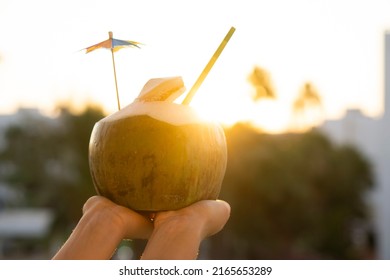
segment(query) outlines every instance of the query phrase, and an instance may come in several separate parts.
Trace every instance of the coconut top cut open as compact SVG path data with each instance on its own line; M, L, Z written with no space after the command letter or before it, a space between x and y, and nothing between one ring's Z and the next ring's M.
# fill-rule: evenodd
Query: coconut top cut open
M173 125L182 125L192 123L197 123L201 121L201 119L194 109L187 105L181 105L173 102L181 95L185 92L184 82L180 76L174 77L151 79L145 84L137 98L130 104L119 111L105 118L100 121L108 122L139 115L146 115L158 120L169 123Z
M146 102L161 101L174 102L180 95L184 93L185 89L184 83L180 75L175 77L161 78L157 78L151 79L145 84L135 102Z

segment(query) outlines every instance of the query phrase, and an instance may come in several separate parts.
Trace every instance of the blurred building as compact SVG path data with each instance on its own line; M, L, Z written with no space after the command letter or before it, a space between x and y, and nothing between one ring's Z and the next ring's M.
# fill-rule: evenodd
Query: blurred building
M26 123L26 120L39 119L50 120L49 118L44 116L40 113L38 109L34 108L21 108L15 113L3 115L0 114L0 151L5 150L6 140L6 131L9 127L13 126L17 126L23 123ZM7 166L2 165L0 169L0 210L7 207L7 202L14 202L18 200L22 194L18 193L17 191L2 180L9 172Z
M37 258L39 259L46 258L44 246L51 229L54 219L54 211L44 208L24 208L16 207L24 194L14 188L1 179L10 171L3 165L0 169L0 259L24 259ZM40 119L48 121L52 121L52 119L42 115L37 108L20 108L16 113L5 115L0 115L0 151L5 148L6 141L5 137L5 133L8 128L14 125L19 125L29 120Z
M19 258L23 259L28 258L42 258L40 246L50 233L51 226L54 218L54 214L52 210L41 208L19 208L15 209L4 209L0 210L0 259L15 258Z
M24 120L29 119L39 119L48 118L43 116L37 108L19 108L17 112L15 113L4 115L0 115L0 150L5 147L4 146L5 142L4 136L5 137L4 133L7 128L13 125L17 125L23 122Z
M321 129L327 133L332 139L340 143L352 144L361 150L369 159L373 166L375 178L375 189L373 193L369 198L373 208L374 223L373 227L375 231L375 241L377 249L377 257L380 259L390 259L390 204L388 200L390 199L390 33L385 33L385 60L384 79L385 83L384 102L384 112L382 116L375 119L364 116L359 110L348 110L343 118L339 120L327 121L322 125Z

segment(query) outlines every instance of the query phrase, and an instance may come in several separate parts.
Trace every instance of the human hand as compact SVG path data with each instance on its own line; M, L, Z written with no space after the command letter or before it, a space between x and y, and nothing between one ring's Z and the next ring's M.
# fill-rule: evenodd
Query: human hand
M53 259L109 259L122 239L148 239L153 230L153 225L150 220L136 212L125 207L120 206L101 196L93 196L87 200L83 208L83 215L76 227L66 242L54 257Z
M141 259L196 259L201 240L220 231L228 220L230 213L230 207L226 202L208 200L198 202L179 210L159 212L155 215L153 224L149 219L134 211L116 204L101 196L93 196L83 206L83 216L69 238L53 259L109 259L122 239L149 239L143 255Z
M157 213L154 219L154 229L143 254L141 259L196 259L200 244L203 239L220 231L224 226L228 220L230 215L230 205L224 201L218 200L203 200L195 203L187 207L174 211L166 211Z

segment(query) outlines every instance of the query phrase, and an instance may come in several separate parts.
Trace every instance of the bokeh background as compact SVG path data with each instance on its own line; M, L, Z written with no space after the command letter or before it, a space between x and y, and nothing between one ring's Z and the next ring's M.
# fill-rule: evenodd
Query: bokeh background
M86 55L82 49L108 38L108 31L113 31L116 38L141 42L141 49L123 49L115 54L121 104L130 104L150 77L182 76L189 89L230 27L235 26L236 32L192 102L192 106L206 116L221 122L225 130L228 146L228 165L220 196L232 205L232 215L224 230L203 242L199 258L204 259L390 259L390 207L386 201L390 196L390 149L387 144L390 139L390 67L390 36L387 32L390 20L387 13L390 3L384 0L336 1L283 0L269 1L177 1L173 0L157 1L54 1L0 0L0 259L50 259L65 241L79 220L83 203L95 193L88 168L88 148L90 133L95 122L116 111L115 88L110 51L100 50ZM113 258L137 259L141 254L144 242L123 240Z

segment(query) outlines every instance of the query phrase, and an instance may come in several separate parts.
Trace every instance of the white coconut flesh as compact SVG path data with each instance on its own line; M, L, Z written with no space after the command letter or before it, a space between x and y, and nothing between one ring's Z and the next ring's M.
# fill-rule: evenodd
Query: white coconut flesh
M185 90L184 82L181 77L177 76L176 77L160 78L155 78L151 79L145 84L135 102L144 102L163 101L172 102L180 96Z
M101 122L109 122L134 116L146 115L157 120L174 125L182 125L202 122L201 118L193 108L187 105L181 105L173 102L183 93L185 92L185 87L181 77L170 77L168 78L164 78L152 79L147 82L134 102L125 107L119 111L101 120Z

